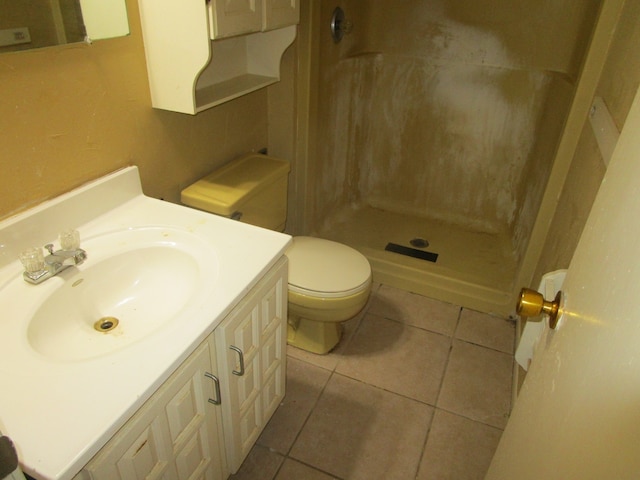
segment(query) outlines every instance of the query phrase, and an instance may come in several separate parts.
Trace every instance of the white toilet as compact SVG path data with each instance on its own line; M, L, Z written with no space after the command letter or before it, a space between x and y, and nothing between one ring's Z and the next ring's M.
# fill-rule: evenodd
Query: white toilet
M335 347L340 340L342 329L341 322L350 319L362 310L368 299L371 288L371 268L366 258L355 249L339 243L312 237L294 237L292 246L286 252L289 262L288 312L288 343L302 349L319 354L327 353ZM279 231L285 229L289 162L264 155L250 154L232 161L182 191L181 200L186 205L255 225Z

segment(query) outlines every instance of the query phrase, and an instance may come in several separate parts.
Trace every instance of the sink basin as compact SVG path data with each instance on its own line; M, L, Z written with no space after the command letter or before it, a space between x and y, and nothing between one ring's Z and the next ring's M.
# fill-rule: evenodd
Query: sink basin
M188 321L184 314L192 304L196 304L217 276L217 263L215 255L207 245L186 231L156 227L126 230L102 235L84 241L82 247L87 251L88 259L81 265L68 269L38 286L26 285L31 291L48 288L36 303L34 312L28 324L26 335L29 346L38 353L52 359L66 361L77 361L100 356L116 351L151 335L172 321Z

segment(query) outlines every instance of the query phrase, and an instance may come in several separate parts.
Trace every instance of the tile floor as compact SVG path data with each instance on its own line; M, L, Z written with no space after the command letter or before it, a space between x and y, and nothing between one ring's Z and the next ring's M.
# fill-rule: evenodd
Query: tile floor
M231 480L375 480L483 479L510 412L515 328L512 322L382 285L377 285L368 304L360 315L346 324L344 339L330 355L317 356L288 346L287 394L239 471Z

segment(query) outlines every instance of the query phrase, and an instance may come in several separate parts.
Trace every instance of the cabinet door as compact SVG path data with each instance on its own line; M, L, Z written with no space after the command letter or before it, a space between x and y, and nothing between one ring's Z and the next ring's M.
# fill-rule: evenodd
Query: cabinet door
M262 28L263 6L263 0L210 0L208 5L210 17L210 34L213 39L228 37L246 33L259 32Z
M261 298L261 347L262 409L265 420L265 424L275 411L284 396L285 390L285 382L287 318L286 308L287 279L281 279L268 286Z
M229 324L227 329L223 329L224 337L224 346L220 353L225 352L226 367L221 368L224 385L228 387L229 401L226 405L230 410L229 420L233 421L235 425L233 439L237 449L243 457L252 447L260 433L262 413L260 400L261 386L258 327L259 323L259 305L249 304L239 310ZM234 455L234 463L238 463L237 459Z
M243 301L215 331L216 344L222 385L228 387L223 394L223 420L229 470L235 474L285 394L286 316L287 266L286 259L282 259L248 295Z
M204 374L215 371L212 364L209 344L205 342L197 351L197 356L183 374L183 380L176 382L182 385L166 404L164 410L168 423L174 461L178 479L193 479L222 480L227 478L226 461L223 457L224 445L221 417L221 408L208 401L216 397L213 381Z
M223 448L220 408L207 401L215 396L213 384L204 374L212 370L210 347L205 341L84 468L94 480L178 479L183 480L200 478L210 480L223 480L228 476Z
M299 0L264 0L265 4L264 7L263 30L270 30L287 26L294 25L299 23Z

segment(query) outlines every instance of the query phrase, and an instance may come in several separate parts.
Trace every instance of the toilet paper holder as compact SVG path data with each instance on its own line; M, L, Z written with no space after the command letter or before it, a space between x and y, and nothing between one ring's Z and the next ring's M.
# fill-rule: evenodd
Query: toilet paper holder
M558 291L553 301L549 301L545 300L542 294L534 290L527 288L522 288L520 294L516 307L517 314L524 317L534 317L543 314L548 315L549 319L549 328L555 329L558 322L558 316L560 305L562 298L562 292Z

